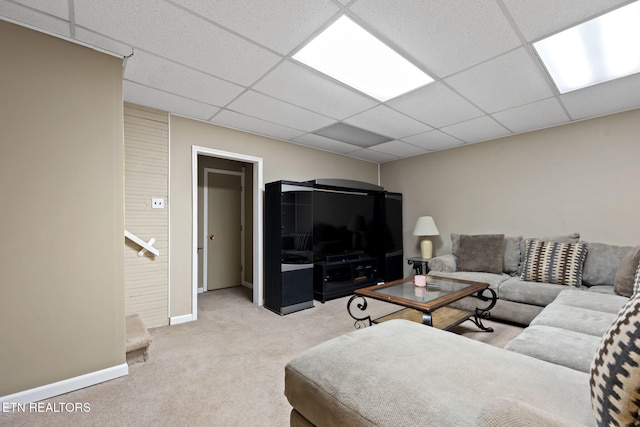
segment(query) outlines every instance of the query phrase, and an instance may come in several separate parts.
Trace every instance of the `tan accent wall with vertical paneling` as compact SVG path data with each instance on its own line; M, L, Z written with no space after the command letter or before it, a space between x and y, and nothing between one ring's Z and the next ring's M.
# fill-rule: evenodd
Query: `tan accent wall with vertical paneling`
M0 396L6 396L104 370L125 366L125 327L123 293L123 171L122 60L66 41L0 20L0 174L0 199L2 204L0 224Z
M155 238L154 246L161 253L158 257L148 252L138 257L140 247L126 238L124 252L125 310L126 315L138 313L147 328L168 325L168 228L169 214L168 181L169 168L168 159L168 113L127 103L124 107L125 175L125 229L146 241ZM152 209L151 204L154 197L164 198L164 209Z

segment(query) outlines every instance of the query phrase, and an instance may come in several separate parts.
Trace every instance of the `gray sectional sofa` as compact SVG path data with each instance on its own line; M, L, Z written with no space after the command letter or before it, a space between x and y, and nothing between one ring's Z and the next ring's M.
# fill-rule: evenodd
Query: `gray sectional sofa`
M525 238L521 236L504 237L502 248L502 272L464 271L459 268L460 240L465 235L451 234L452 253L434 257L428 263L430 271L439 276L459 278L487 282L497 294L498 300L491 312L491 318L527 325L568 286L564 285L521 280L520 276L525 258L525 243L527 239L536 239L546 241L565 243L580 243L580 235L575 233L569 235L532 238ZM588 248L583 268L580 291L615 294L614 283L616 274L624 257L629 255L635 248L628 246L619 246L600 243L585 242ZM473 310L478 304L477 298L469 297L450 305L455 308ZM628 289L623 295L630 296Z
M506 273L486 277L501 296L505 317L512 321L531 324L503 349L405 320L394 320L343 335L304 352L285 366L285 394L293 408L291 414L291 426L407 426L412 425L455 426L542 426L607 425L606 410L592 408L593 375L594 360L615 352L605 345L622 348L615 335L630 339L633 344L640 341L640 292L630 298L616 294L611 283L603 284L617 274L610 261L602 264L592 257L588 264L592 271L585 275L590 285L578 288L540 283L539 295L533 296L533 290L520 290L521 301L501 287L510 280L529 289L533 284L513 281L516 277ZM592 244L597 249L589 255L601 254L619 264L635 263L635 288L640 287L640 248L620 250ZM623 323L636 328L630 333L620 334L619 318L629 310L630 305L636 310ZM607 404L609 397L622 395L618 388L616 393L603 392L607 397L599 405ZM637 372L632 387L637 393L640 377ZM617 362L610 366L628 366ZM598 371L606 380L611 377ZM638 417L637 409L630 417Z

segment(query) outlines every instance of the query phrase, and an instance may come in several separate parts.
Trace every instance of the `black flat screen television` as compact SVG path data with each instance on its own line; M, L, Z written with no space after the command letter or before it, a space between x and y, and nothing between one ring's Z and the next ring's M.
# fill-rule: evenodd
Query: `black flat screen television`
M375 255L376 219L376 198L375 194L345 192L315 189L313 193L313 251L315 261L319 262L326 261L327 257L341 255Z

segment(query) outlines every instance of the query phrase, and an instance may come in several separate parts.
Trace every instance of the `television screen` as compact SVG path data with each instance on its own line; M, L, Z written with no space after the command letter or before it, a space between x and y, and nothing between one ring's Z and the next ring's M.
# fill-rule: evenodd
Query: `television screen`
M375 251L375 229L374 216L376 200L375 195L363 193L351 193L316 189L313 194L313 250L316 261L324 261L327 256L343 254L367 254L372 255Z

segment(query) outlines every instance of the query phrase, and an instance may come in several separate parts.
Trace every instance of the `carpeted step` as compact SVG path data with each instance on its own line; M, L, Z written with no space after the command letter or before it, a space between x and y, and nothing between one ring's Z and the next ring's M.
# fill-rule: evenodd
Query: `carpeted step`
M134 314L126 316L126 360L129 365L147 361L149 356L149 348L152 340L151 336L147 330L138 314Z

